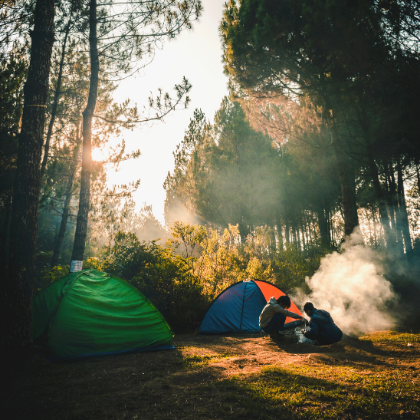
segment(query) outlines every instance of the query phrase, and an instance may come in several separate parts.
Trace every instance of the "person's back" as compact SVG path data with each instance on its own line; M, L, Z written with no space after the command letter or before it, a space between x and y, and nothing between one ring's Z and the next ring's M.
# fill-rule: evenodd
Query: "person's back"
M262 311L259 318L259 324L263 331L268 334L273 338L277 338L279 336L279 332L283 330L285 321L288 316L295 319L303 319L301 316L293 312L287 310L291 305L290 298L286 295L284 295L275 300L275 297L271 297L269 301Z
M318 340L319 344L324 345L332 344L337 342L341 340L342 336L342 332L339 328L334 322L331 316L327 311L314 308L312 304L308 305L309 301L304 308L305 312L310 316L309 328L304 332L304 336L309 339Z

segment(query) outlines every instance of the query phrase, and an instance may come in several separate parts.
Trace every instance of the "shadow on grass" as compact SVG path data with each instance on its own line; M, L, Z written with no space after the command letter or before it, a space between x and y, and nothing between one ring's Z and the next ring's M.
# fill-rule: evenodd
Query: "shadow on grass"
M315 346L311 344L297 344L290 342L280 340L276 341L272 341L269 345L273 350L277 349L290 354L301 355L314 355L314 360L329 365L337 365L355 367L359 369L371 369L375 367L382 367L394 369L401 369L401 365L400 361L406 358L417 354L418 351L414 348L406 347L406 344L391 342L378 342L367 340L361 340L346 336L341 341L332 345L324 346ZM392 343L392 347L387 345ZM386 348L381 346L385 344Z
M122 405L136 409L153 406L161 400L166 384L166 378L179 371L185 371L186 363L181 352L177 350L153 352L103 356L57 363L49 362L39 356L22 360L17 367L10 366L10 374L5 380L7 387L1 395L2 414L7 413L4 418L11 419L49 420L86 419L116 419L123 416ZM151 391L157 382L159 392Z
M417 418L414 414L420 407L411 383L404 384L404 377L387 377L390 373L385 371L378 375L365 375L352 369L356 359L353 349L379 354L373 343L346 339L332 346L322 347L270 342L251 335L199 340L187 337L179 342L179 348L171 351L104 357L63 364L49 363L42 359L25 360L9 379L7 393L1 395L3 410L6 419L64 420L136 418L141 419L240 419L292 419L297 418L382 419ZM248 356L243 350L251 346L255 353L261 349L300 354L309 353L334 358L335 366L315 364L289 365L285 368L267 367L251 374L242 373L234 377L228 377L221 361L237 355ZM241 348L241 343L248 342L248 347Z
M341 372L335 372L331 380L322 379L316 376L311 367L301 367L295 372L289 369L273 368L264 368L259 375L240 376L219 381L214 386L222 391L221 404L217 409L214 418L286 419L300 418L317 419L379 419L417 418L418 404L413 399L413 395L405 389L406 394L401 396L401 386L396 382L388 383L386 379L371 378L368 380L346 371L345 381L340 380Z

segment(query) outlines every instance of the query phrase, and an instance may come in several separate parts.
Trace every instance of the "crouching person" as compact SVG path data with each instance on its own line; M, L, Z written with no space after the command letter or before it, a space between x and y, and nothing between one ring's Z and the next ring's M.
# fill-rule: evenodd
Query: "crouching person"
M329 313L327 311L316 309L311 302L307 302L304 306L304 312L310 317L309 326L302 332L307 339L315 340L314 344L327 345L335 343L341 340L342 336L342 331L337 327Z
M286 295L279 297L276 301L275 297L271 297L269 301L262 311L259 317L259 324L262 329L266 334L270 334L270 338L277 338L281 337L280 331L284 330L284 324L287 317L290 317L295 319L304 320L301 316L293 312L288 311L287 309L290 308L291 304L290 298Z

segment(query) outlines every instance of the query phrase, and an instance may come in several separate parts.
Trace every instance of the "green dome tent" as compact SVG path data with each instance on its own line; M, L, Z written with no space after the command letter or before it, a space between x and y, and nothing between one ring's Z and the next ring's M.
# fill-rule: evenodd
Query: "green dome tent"
M35 294L33 301L33 340L46 335L48 352L52 355L52 359L60 359L134 351L172 349L173 333L162 315L147 298L134 287L123 280L108 274L94 270L86 270L81 272L71 273Z

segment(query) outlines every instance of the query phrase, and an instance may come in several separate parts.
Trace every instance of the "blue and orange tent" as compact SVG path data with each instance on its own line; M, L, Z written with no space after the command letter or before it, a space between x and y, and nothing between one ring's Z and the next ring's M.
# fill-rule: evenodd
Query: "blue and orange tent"
M254 333L262 331L259 325L259 316L262 310L270 298L274 296L276 299L285 294L278 288L274 285L268 282L259 280L249 280L245 281L241 281L232 285L219 294L213 302L206 313L198 329L197 334L218 334L242 332L245 333ZM300 325L301 321L287 317L285 323L285 329ZM300 311L292 301L290 311L302 315Z

